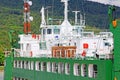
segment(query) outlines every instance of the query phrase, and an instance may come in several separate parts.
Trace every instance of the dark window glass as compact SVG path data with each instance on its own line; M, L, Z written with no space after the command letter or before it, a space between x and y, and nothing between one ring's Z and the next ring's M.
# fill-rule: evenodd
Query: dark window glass
M54 29L54 34L60 34L60 29Z
M47 29L47 34L52 34L52 30L51 29Z

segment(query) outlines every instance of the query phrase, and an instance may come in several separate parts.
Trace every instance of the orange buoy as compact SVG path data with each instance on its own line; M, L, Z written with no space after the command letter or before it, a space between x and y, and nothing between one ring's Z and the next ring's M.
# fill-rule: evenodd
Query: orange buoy
M114 20L112 22L113 27L115 28L117 26L117 22L118 21Z

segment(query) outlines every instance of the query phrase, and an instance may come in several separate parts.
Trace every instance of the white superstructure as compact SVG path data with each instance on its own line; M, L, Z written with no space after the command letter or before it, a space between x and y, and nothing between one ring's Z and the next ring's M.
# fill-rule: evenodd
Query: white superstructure
M92 57L107 58L111 58L112 53L113 49L113 37L112 33L108 32L100 32L99 34L95 35L94 32L86 32L84 31L85 23L85 18L84 20L81 14L80 18L81 20L80 25L78 25L77 18L75 19L76 23L75 25L71 25L69 21L68 20L68 0L62 0L62 3L63 1L65 5L64 14L64 20L61 25L50 25L46 24L44 12L44 7L42 7L41 14L42 14L41 29L41 35L33 35L31 34L19 35L20 39L19 43L20 45L20 52L19 56L24 57L53 57L53 54L54 52L58 54L59 52L59 57L63 57L62 54L63 53L65 54L64 57L69 57L67 53L74 53L74 56L71 57L82 57L80 58L88 57ZM56 48L55 51L53 49L53 47L61 47L61 46L64 48L58 49ZM74 47L72 48L66 48L68 47ZM78 11L76 14L77 15ZM64 49L66 50L61 50Z

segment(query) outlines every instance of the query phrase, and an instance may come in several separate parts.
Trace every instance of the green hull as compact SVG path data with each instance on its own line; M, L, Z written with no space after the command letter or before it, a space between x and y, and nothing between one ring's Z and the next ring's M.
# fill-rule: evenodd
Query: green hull
M11 73L8 69L8 65L6 66L5 67L5 76L4 80L11 80L11 78L16 78L28 80L113 80L112 77L113 73L112 75L112 61L110 60L87 60L71 59L55 58L14 58L14 61L27 61L32 62L33 66L29 66L31 67L29 69L25 68L27 69L19 68L13 68L12 66ZM39 62L37 61L42 62L46 62L47 64L47 62L51 63L55 62L53 63L59 64L60 62L64 64L69 63L70 65L70 69L69 74L66 74L65 71L62 73L57 72L59 71L54 72L50 71L49 73L46 69L44 71L38 70L40 71L36 70L36 62ZM91 64L93 64L97 65L97 72L96 77L89 77L88 72L89 74L88 70L88 66ZM80 66L79 75L75 75L74 72L74 64L79 64ZM81 75L81 68L82 64L85 64L86 66L86 75L84 76ZM9 62L5 62L7 63L5 64L9 64L9 67L11 66ZM64 68L65 70L65 65Z

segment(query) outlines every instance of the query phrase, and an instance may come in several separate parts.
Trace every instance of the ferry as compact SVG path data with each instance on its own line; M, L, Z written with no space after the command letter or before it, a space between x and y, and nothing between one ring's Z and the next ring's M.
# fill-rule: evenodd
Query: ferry
M31 34L31 32L30 27L31 27L30 23L33 19L30 15L30 6L32 5L32 1L26 0L24 0L24 34L19 34L18 36L19 40L18 43L20 46L20 48L16 48L13 40L15 35L14 30L10 32L11 37L10 39L12 47L11 54L5 58L4 79L5 80L120 80L120 57L119 53L120 49L119 50L120 42L120 20L114 18L114 14L116 9L115 6L110 6L108 11L109 19L110 32L101 32L97 34L95 34L92 30L91 32L83 30L86 26L85 25L85 19L81 13L81 17L79 22L78 23L77 17L78 11L75 11L75 24L73 25L69 22L68 17L68 1L70 0L61 0L62 3L64 3L64 19L62 23L58 25L47 24L45 19L45 9L43 6L40 12L41 12L41 22L40 26L41 34Z

